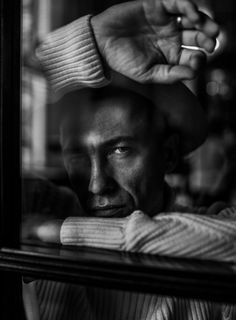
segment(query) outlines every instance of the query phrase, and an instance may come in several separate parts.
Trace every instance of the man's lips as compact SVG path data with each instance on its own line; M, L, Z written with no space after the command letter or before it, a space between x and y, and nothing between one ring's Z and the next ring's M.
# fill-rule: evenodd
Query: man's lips
M90 211L92 215L99 217L106 217L119 216L123 216L122 213L124 210L126 206L124 205L108 205L104 206L98 206L94 207L89 210Z
M107 205L103 206L95 206L91 208L92 211L97 210L95 211L100 210L109 210L113 209L122 208L126 206L124 205Z

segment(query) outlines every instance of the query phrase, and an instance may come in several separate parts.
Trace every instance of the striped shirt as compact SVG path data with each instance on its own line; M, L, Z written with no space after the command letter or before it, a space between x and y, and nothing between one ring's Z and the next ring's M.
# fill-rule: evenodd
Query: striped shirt
M205 215L175 212L162 213L151 218L138 210L126 218L113 219L101 218L68 217L63 224L61 234L61 240L64 245L88 246L147 253L215 260L222 261L236 261L236 208L228 208L218 211L219 206L215 205L205 211ZM218 319L236 320L236 307L228 305L222 305L210 302L172 297L166 297L149 294L124 292L110 289L89 288L57 282L43 280L39 280L27 286L33 286L38 306L39 319L83 319L104 320L108 319L121 320L151 320L155 319L208 320Z
M38 319L45 320L102 320L201 320L236 320L236 306L226 305L203 301L183 298L158 296L149 294L124 292L108 289L88 288L62 283L43 280L29 285L34 286L38 299L39 311L39 315Z

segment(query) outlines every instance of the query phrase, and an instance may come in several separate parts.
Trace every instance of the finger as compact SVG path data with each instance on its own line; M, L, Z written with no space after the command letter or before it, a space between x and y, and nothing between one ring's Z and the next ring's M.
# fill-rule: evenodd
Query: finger
M183 66L175 65L174 66L170 65L157 65L153 67L152 68L149 74L146 78L144 82L151 82L158 83L169 84L180 81L187 80L191 80L195 77L196 73L196 72L187 66Z
M194 23L191 21L190 21L188 17L182 16L181 23L182 30L183 29L195 29L195 23Z
M169 0L167 1L163 0L159 1L155 0L143 0L145 5L154 8L158 9L159 12L161 7L162 8L163 8L165 13L173 15L180 15L187 16L190 21L194 23L196 23L200 21L200 15L198 9L196 5L193 1L189 0Z
M212 37L217 37L217 36L219 33L219 27L217 23L207 15L205 13L201 12L200 13L200 19L198 23L196 24L191 21L188 17L184 16L183 16L181 21L182 29L197 29L200 31L204 32L207 36Z
M196 50L182 49L180 55L179 61L179 65L183 65L188 67L194 71L196 71L203 67L205 65L206 61L206 54L199 50Z
M187 30L182 32L182 44L186 46L193 46L201 48L205 50L210 53L213 52L214 49L216 44L216 40L209 37L204 33L200 31Z
M176 11L171 13L180 14L188 18L190 22L194 23L195 24L199 22L200 22L201 18L200 13L198 10L197 6L192 2L188 0L175 0L174 3L175 3Z
M206 14L201 12L201 19L199 23L198 23L196 27L199 31L200 30L210 37L217 37L219 33L219 25L212 19L207 15Z

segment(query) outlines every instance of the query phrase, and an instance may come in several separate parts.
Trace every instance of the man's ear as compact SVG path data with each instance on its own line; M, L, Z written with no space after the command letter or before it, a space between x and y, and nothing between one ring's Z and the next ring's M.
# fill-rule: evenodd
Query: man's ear
M164 148L165 168L165 173L167 174L173 171L176 167L179 161L180 155L180 138L178 134L176 133L174 133L167 137L165 142L164 144Z

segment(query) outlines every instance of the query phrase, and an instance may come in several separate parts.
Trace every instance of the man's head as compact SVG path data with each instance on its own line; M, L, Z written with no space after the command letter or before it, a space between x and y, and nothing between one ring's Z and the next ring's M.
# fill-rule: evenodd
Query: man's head
M64 99L64 103L69 104L71 112L68 112L61 130L61 140L65 166L77 194L87 214L94 216L119 217L127 216L136 209L140 209L152 216L164 208L164 175L175 166L177 158L177 136L169 134L164 117L150 100L139 94L122 89L96 90L94 101L87 103L79 103L75 93L70 93Z

